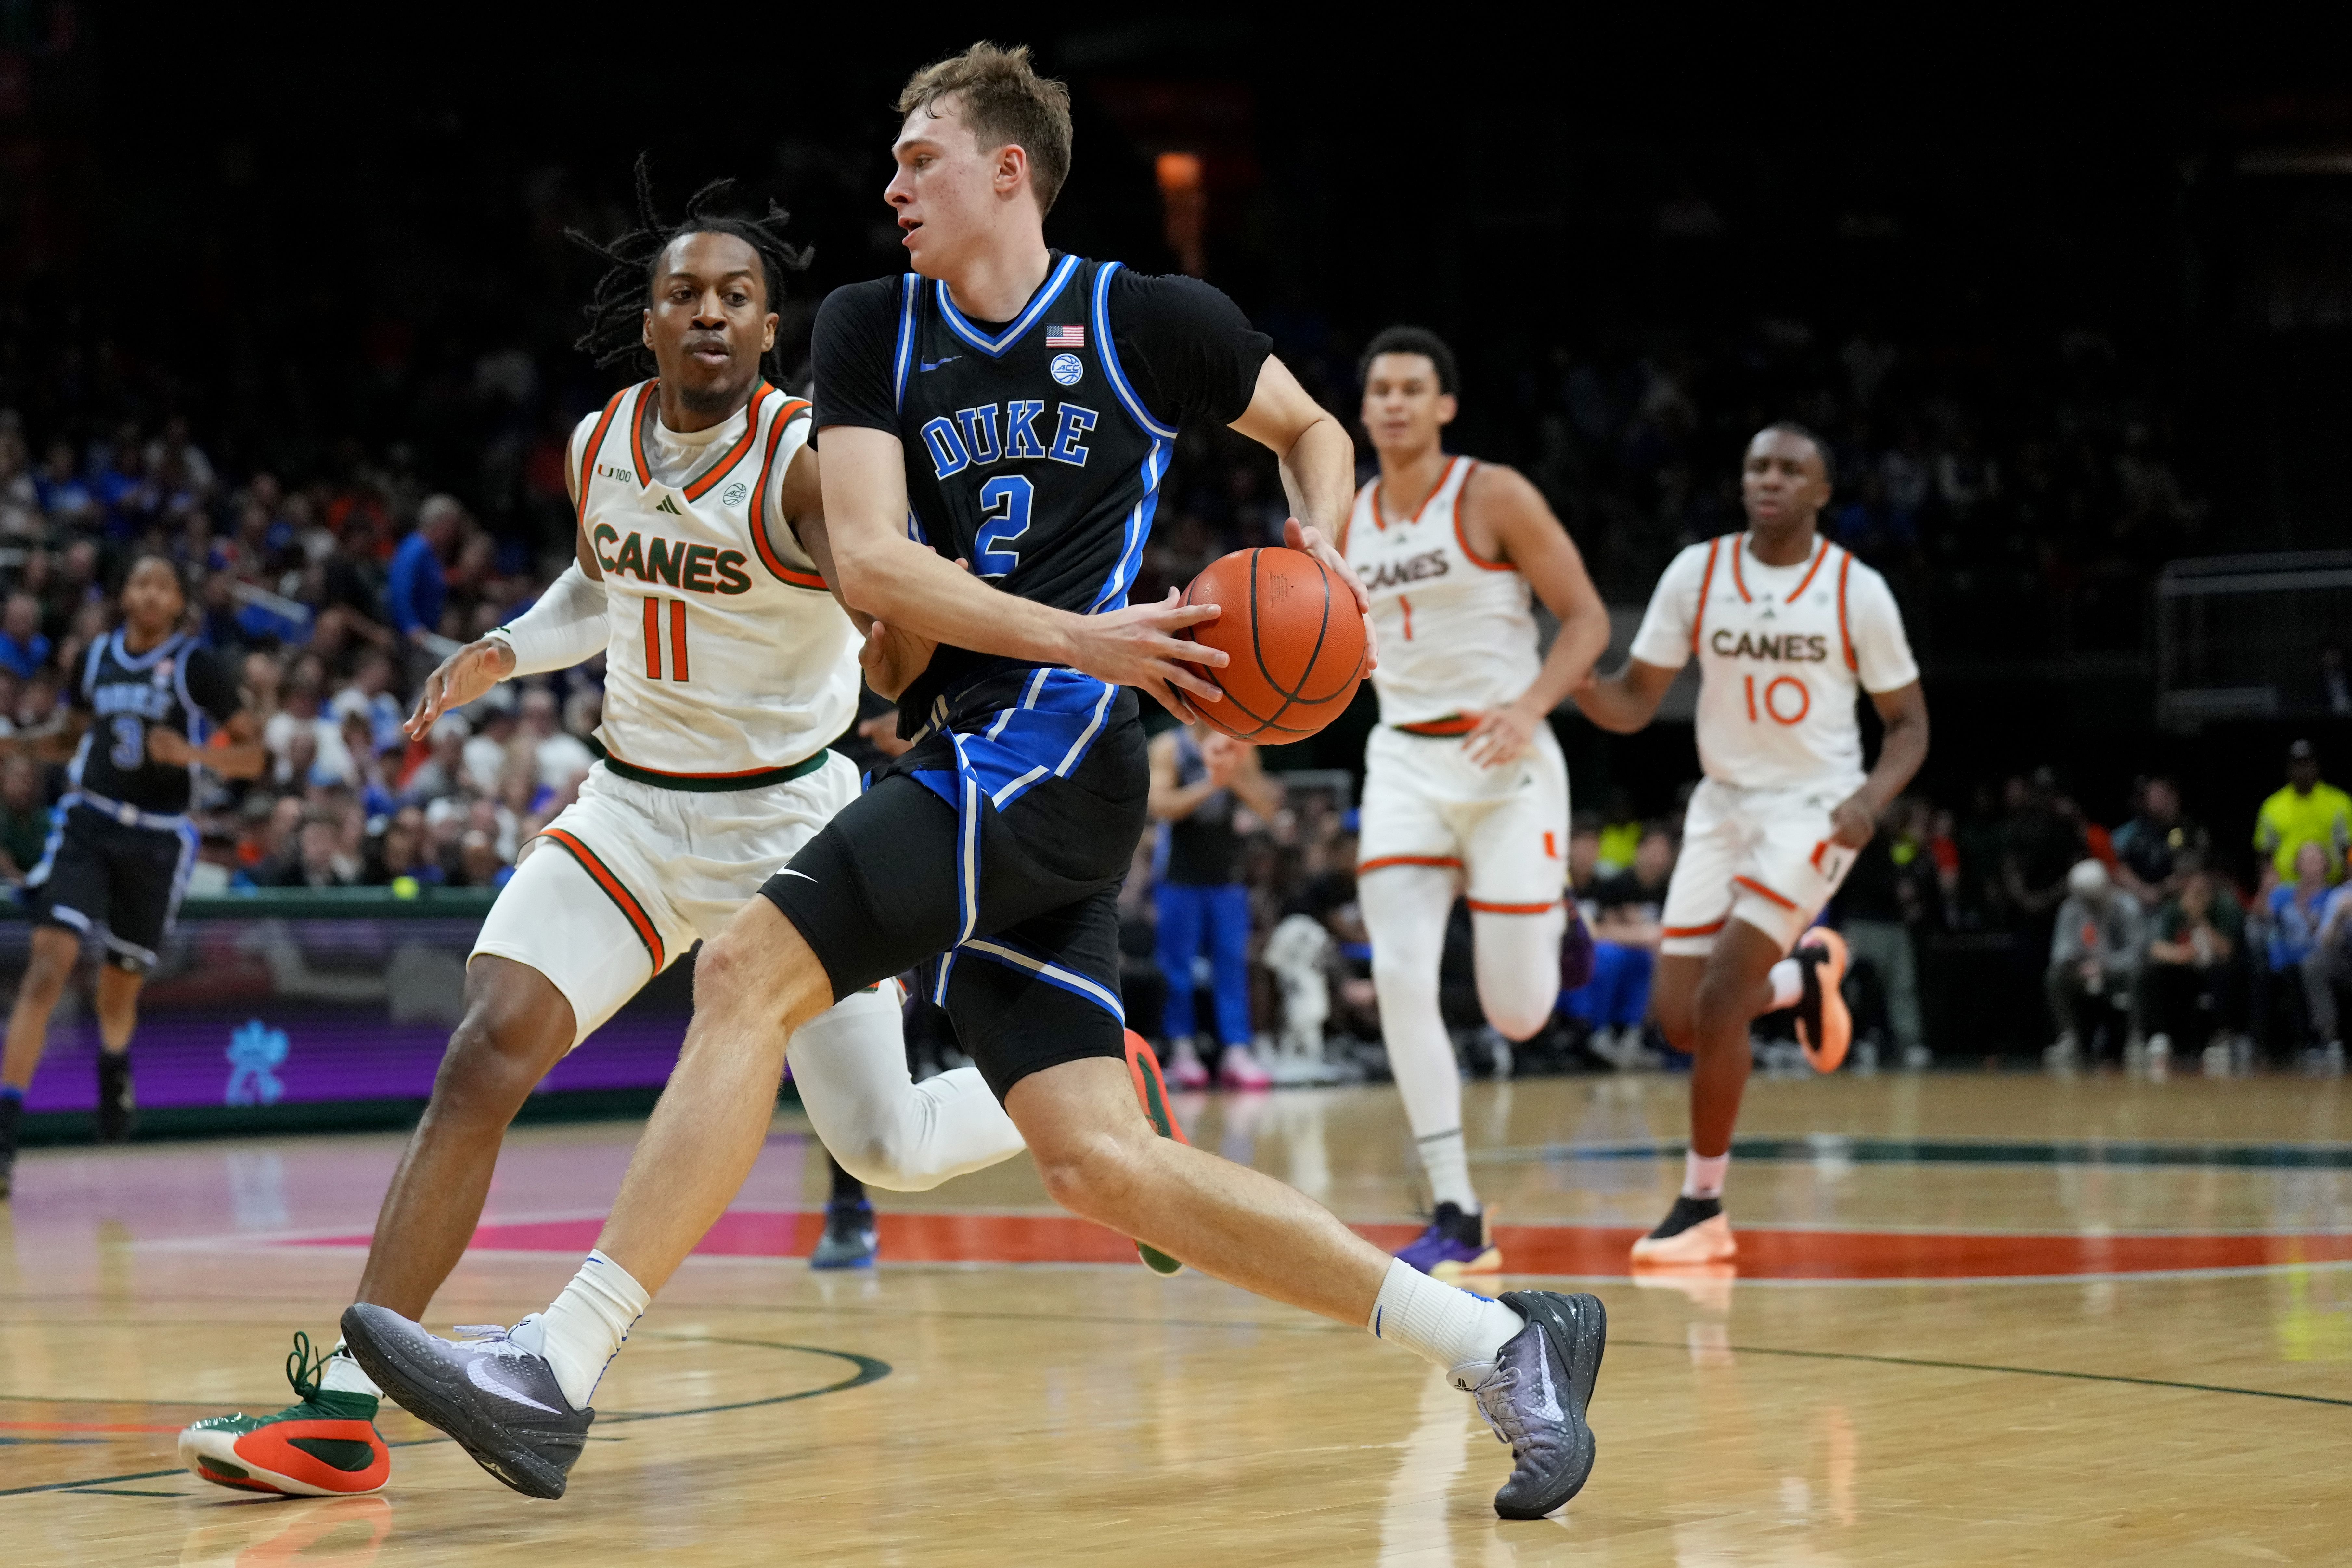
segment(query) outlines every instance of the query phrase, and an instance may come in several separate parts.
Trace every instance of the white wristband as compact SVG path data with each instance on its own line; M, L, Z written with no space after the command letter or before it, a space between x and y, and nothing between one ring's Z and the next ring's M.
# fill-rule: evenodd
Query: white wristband
M589 580L575 561L520 617L487 634L509 644L517 660L510 679L571 668L604 651L609 639L606 593L602 584Z

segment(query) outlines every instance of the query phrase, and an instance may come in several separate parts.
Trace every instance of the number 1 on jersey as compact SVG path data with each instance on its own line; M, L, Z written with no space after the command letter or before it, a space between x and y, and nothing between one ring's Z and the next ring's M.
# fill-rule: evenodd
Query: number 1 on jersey
M682 683L689 680L687 621L687 604L682 600L667 601L670 610L668 634L670 679ZM663 600L650 597L644 601L644 626L646 679L658 681L664 678L663 639L660 626Z

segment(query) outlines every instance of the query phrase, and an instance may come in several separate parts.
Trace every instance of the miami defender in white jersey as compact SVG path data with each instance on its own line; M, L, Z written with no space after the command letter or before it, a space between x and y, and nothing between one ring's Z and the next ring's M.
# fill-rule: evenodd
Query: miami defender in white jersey
M1437 1000L1444 929L1457 891L1465 895L1474 923L1476 987L1487 1022L1513 1041L1531 1037L1549 1018L1559 993L1570 809L1567 767L1547 716L1584 677L1608 641L1607 614L1574 545L1533 486L1512 469L1444 453L1440 437L1457 410L1452 352L1433 332L1400 326L1376 335L1363 360L1362 422L1379 456L1380 476L1358 493L1339 548L1370 593L1381 659L1372 677L1381 715L1369 740L1357 868L1387 1052L1431 1184L1435 1213L1429 1229L1398 1256L1439 1279L1502 1268L1466 1167L1458 1068ZM1538 595L1561 623L1549 655L1542 653L1531 605Z
M476 1228L505 1125L547 1071L698 939L715 937L755 890L859 791L856 770L826 743L847 729L856 708L859 633L826 588L816 454L807 448L808 406L761 379L778 322L769 305L794 256L765 223L699 216L665 230L649 216L635 257L614 254L587 348L648 347L659 375L625 390L574 431L569 451L579 559L523 616L452 656L426 682L411 735L505 679L607 657L600 760L571 805L530 845L485 921L467 968L467 1005L424 1117L388 1192L356 1299L421 1317ZM788 1058L812 1125L845 1168L874 1185L918 1190L1018 1152L1022 1139L974 1068L914 1084L907 1072L898 1001L889 984L845 998L792 1036ZM296 1363L297 1405L266 1418L236 1415L198 1423L181 1434L181 1459L201 1478L239 1489L316 1495L375 1491L386 1483L391 1458L373 1423L381 1392L341 1349L319 1364ZM633 1320L625 1274L590 1268L564 1295ZM526 1321L514 1339L561 1355L555 1334Z
M1666 1219L1633 1248L1636 1263L1718 1264L1737 1251L1720 1201L1734 1124L1750 1063L1748 1024L1763 1012L1795 1006L1801 1044L1817 1070L1834 1070L1845 1055L1852 1022L1837 988L1845 970L1845 945L1833 931L1810 928L1874 833L1876 818L1909 782L1927 753L1928 714L1897 606L1882 576L1815 530L1832 489L1826 448L1801 426L1779 424L1758 433L1745 455L1742 487L1748 530L1686 547L1663 574L1622 673L1578 689L1577 703L1601 727L1627 733L1646 724L1680 667L1696 658L1702 677L1695 732L1704 777L1689 804L1681 854L1668 885L1654 1000L1658 1020L1673 1044L1693 1056L1691 1143L1682 1193ZM1886 723L1878 763L1866 772L1856 706L1866 692Z

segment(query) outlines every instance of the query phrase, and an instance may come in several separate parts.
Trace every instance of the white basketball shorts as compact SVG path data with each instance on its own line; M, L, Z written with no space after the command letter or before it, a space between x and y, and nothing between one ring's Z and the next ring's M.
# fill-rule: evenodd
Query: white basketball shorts
M472 950L523 963L551 981L572 1005L576 1045L698 939L713 938L765 881L859 793L858 770L845 758L827 752L824 765L797 779L750 790L702 793L665 789L616 776L600 764L590 771L576 802L551 821L496 900Z
M1771 936L1787 953L1835 892L1853 863L1854 851L1832 840L1831 810L1852 791L1827 787L1748 791L1708 779L1698 784L1687 809L1680 854L1670 879L1663 917L1663 954L1701 957L1708 952L1728 919L1737 918Z
M1413 865L1456 868L1472 910L1484 913L1543 913L1559 902L1566 884L1570 805L1568 768L1549 727L1539 728L1525 755L1502 768L1482 768L1468 759L1459 736L1418 736L1382 725L1373 729L1367 746L1367 777L1360 820L1359 874L1370 874L1389 866Z

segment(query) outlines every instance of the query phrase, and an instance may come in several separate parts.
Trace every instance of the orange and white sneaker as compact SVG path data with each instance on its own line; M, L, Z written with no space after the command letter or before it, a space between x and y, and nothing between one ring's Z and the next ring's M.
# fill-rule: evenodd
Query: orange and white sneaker
M1654 1230L1633 1243L1631 1258L1636 1267L1679 1267L1727 1262L1737 1255L1737 1244L1719 1198L1694 1198L1683 1194Z
M1157 1057L1148 1041L1135 1031L1127 1030L1124 1036L1126 1059L1142 1110L1160 1136L1188 1145L1190 1141L1173 1114ZM1151 1271L1171 1277L1182 1271L1184 1265L1180 1260L1139 1241L1135 1244L1140 1259Z
M1794 1013L1798 1041L1809 1064L1819 1073L1834 1072L1845 1058L1853 1035L1852 1017L1840 988L1848 966L1848 949L1840 933L1827 927L1815 927L1800 937L1793 954L1803 971L1803 992Z
M182 1430L177 1444L178 1460L198 1478L229 1489L307 1497L362 1495L381 1490L389 1479L390 1459L387 1447L373 1423L381 1401L370 1394L325 1389L320 1383L331 1357L313 1358L308 1335L298 1331L286 1371L299 1402L270 1415L256 1417L238 1413L199 1421Z

